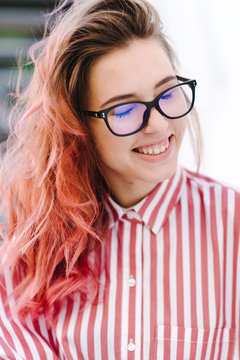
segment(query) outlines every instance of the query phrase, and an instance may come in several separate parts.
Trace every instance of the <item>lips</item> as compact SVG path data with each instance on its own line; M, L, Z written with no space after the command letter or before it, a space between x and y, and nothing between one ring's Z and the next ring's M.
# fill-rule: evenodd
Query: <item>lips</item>
M146 145L132 149L136 152L146 155L158 155L164 152L168 149L171 136L158 143L147 145Z

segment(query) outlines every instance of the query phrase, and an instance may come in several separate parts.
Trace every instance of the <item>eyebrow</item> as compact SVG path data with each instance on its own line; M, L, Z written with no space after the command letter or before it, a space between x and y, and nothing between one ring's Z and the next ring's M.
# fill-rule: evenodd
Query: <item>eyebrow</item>
M130 97L134 97L137 95L133 93L128 93L130 94L118 95L113 97L109 99L100 106L100 108L102 108L111 103L117 101L129 99ZM176 76L167 76L161 80L155 85L155 89L156 89L162 85L172 80L176 80Z

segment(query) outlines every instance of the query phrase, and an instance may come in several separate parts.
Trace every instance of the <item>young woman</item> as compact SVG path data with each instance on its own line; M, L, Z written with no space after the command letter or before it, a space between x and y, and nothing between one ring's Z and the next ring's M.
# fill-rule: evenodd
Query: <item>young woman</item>
M198 164L200 159L200 138L198 120L193 107L197 80L187 79L178 73L174 54L165 37L156 11L144 0L106 0L82 1L78 0L71 6L63 7L53 28L43 41L32 50L34 69L32 80L25 92L19 96L15 114L16 123L11 133L1 172L1 195L9 219L2 226L0 309L0 359L111 359L239 359L240 285L240 258L239 235L240 194L210 179L188 171L178 165L178 155L186 127L190 132Z

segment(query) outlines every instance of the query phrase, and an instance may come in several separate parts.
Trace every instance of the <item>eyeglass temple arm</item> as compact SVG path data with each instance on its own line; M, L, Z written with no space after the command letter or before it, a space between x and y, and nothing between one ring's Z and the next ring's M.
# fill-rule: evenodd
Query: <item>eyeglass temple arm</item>
M84 111L84 114L88 116L100 118L104 118L104 115L100 112L86 111Z

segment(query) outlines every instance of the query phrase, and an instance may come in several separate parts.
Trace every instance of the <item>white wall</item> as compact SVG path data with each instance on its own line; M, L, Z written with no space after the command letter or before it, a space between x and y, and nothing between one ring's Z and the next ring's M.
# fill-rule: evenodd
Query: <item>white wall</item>
M240 57L240 0L149 0L157 9L162 20L165 32L170 38L173 46L180 60L182 67L180 72L182 76L196 79L198 84L196 90L196 105L200 118L204 143L204 158L199 172L232 184L240 188ZM189 158L188 140L185 140L180 158L181 162L188 168L194 169L193 160Z

